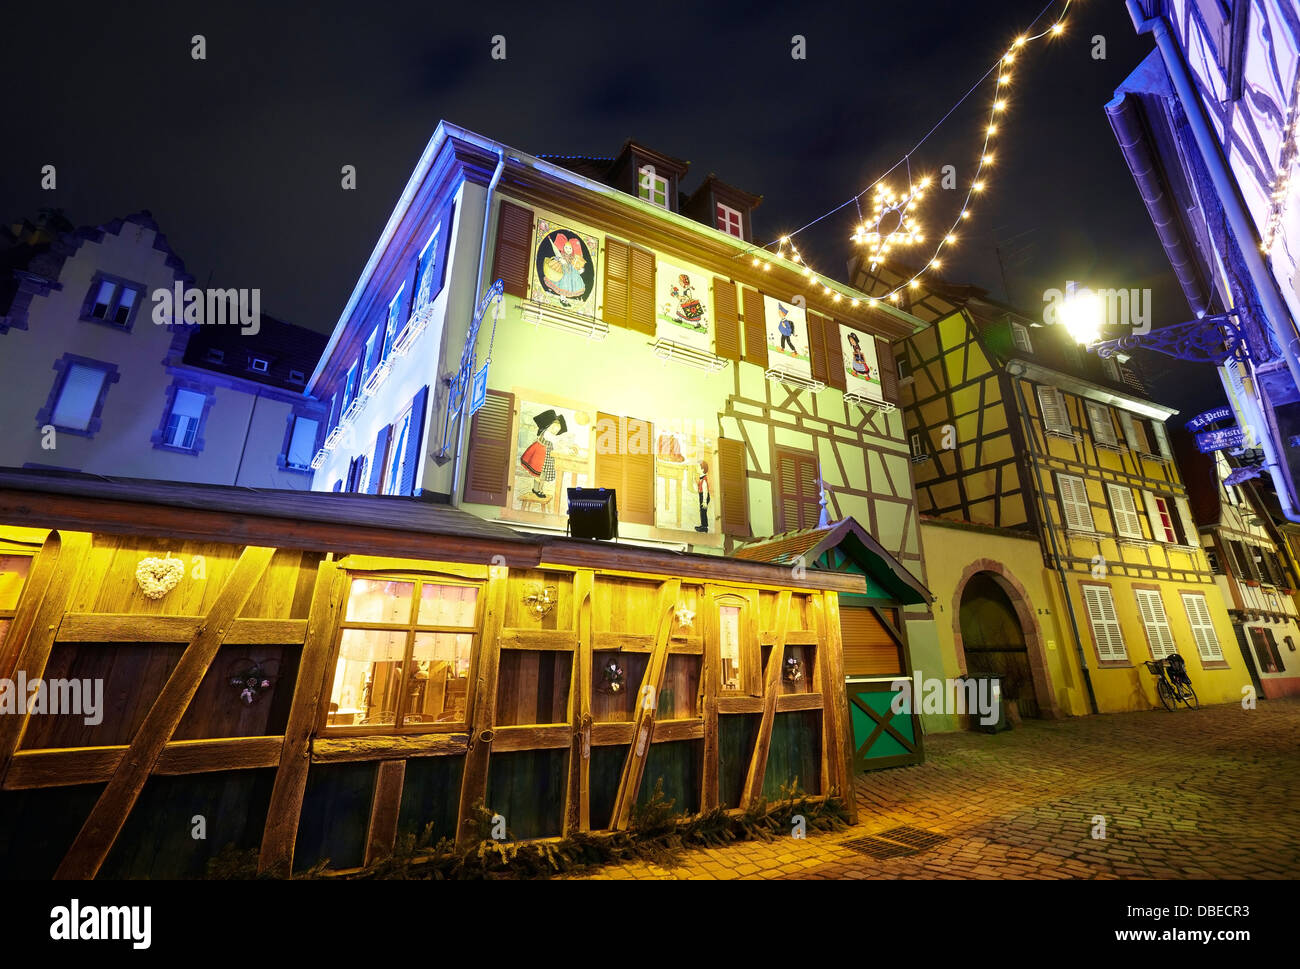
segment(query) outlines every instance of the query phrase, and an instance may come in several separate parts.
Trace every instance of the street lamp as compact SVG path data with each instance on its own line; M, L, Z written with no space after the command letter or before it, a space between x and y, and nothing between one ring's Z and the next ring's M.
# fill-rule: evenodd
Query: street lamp
M1089 347L1100 341L1103 318L1103 309L1101 301L1097 294L1088 289L1072 291L1059 307L1059 318L1075 342Z

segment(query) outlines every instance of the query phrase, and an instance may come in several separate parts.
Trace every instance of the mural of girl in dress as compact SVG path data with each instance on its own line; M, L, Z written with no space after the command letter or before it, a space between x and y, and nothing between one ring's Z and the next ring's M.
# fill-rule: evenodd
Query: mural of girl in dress
M671 287L670 294L677 306L672 314L675 321L699 332L707 332L707 325L704 321L705 308L699 299L694 296L694 289L687 274L683 273L678 276L678 284Z
M865 355L862 350L858 336L853 333L849 333L846 338L852 349L851 366L851 373L864 380L872 380L871 370L867 363Z
M595 278L594 263L588 241L570 229L552 229L544 220L537 224L538 238L535 255L536 276L539 287L537 291L565 308L571 308L574 303L584 304L593 293Z
M555 436L567 433L568 428L564 416L553 409L546 409L533 418L536 426L536 440L525 449L520 460L523 467L534 479L532 493L540 498L550 497L544 492L545 485L556 480L555 464L553 454Z

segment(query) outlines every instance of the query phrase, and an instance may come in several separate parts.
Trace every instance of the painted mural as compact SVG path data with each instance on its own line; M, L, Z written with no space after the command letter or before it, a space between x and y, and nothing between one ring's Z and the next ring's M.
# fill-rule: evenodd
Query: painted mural
M710 276L702 271L690 270L660 260L656 272L656 335L660 338L693 347L709 353L713 351L713 319L711 311Z
M769 355L769 366L787 373L811 379L811 374L806 313L804 308L788 300L779 300L764 294L765 317Z
M840 324L839 331L845 376L846 391L861 394L879 400L884 399L874 337Z
M655 423L656 445L655 474L655 525L660 528L717 534L720 530L715 481L717 430L711 424L686 420Z
M594 316L596 311L596 292L598 240L594 236L568 226L558 225L545 218L538 218L535 227L531 297L534 301L586 316Z
M521 398L518 411L512 504L513 510L564 518L566 505L565 488L586 486L591 474L591 438L594 415L592 411L563 407Z

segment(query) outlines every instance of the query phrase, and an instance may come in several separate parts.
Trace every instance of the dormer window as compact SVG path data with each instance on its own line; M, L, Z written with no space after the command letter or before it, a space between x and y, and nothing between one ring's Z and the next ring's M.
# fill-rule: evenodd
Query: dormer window
M269 361L263 358L253 357L250 360L249 369L258 373L267 373L269 369Z
M220 364L224 364L224 350L215 348L209 348L206 352L205 360L209 363Z
M1015 346L1022 351L1029 353L1033 352L1028 329L1023 325L1013 322L1011 324L1013 340Z
M718 229L737 238L744 238L742 214L737 210L721 203L716 203L716 224Z
M305 384L306 380L306 376L305 373L299 370L290 370L288 381L294 383Z
M651 166L645 166L638 170L638 196L643 199L663 208L668 208L669 183L667 178L658 175Z

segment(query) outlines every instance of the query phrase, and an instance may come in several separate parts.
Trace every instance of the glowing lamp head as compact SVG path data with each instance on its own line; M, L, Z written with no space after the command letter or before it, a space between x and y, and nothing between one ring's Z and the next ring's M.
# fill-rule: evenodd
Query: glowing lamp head
M1100 298L1093 292L1081 289L1069 295L1061 304L1059 310L1059 320L1076 343L1088 345L1100 340L1104 311Z

